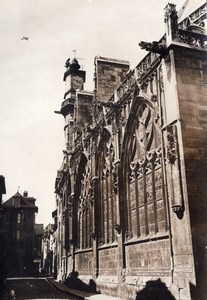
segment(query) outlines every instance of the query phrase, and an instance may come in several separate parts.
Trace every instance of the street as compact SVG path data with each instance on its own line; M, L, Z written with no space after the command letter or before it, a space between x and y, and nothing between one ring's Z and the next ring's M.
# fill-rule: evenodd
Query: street
M14 290L15 292L15 299L18 300L35 299L33 300L42 299L67 299L74 300L78 299L73 296L68 295L57 290L52 284L48 282L46 278L16 278L14 279L12 278L7 280L9 290Z

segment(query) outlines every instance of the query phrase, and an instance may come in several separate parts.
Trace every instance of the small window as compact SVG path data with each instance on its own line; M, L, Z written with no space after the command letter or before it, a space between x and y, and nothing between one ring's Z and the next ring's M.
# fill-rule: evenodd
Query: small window
M17 233L16 238L18 242L20 239L20 231L18 230L17 229Z
M20 224L21 222L21 215L22 214L18 213L17 218L17 223Z

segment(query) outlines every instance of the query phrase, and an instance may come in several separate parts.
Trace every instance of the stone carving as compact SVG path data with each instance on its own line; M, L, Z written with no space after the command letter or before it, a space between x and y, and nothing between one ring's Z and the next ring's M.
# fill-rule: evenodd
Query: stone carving
M119 235L121 232L121 225L120 224L116 224L115 223L114 228L117 232Z
M81 211L84 206L83 197L81 196L79 196L79 208Z
M129 239L133 238L133 232L131 231L125 231L126 240L131 240Z
M159 149L155 151L156 154L155 155L153 163L154 167L154 169L156 169L160 167L161 163L162 152L161 149Z
M64 209L62 212L62 222L65 223L66 215L66 213Z
M198 9L193 12L190 16L186 18L180 23L179 24L179 28L185 30L189 30L188 26L192 24L197 25L203 28L203 33L205 30L205 23L204 25L203 21L206 17L207 7L206 9L206 4L205 4Z
M130 164L130 170L128 176L129 183L130 182L132 182L136 177L137 172L139 167L138 162L133 162L133 160Z
M168 125L166 129L167 129L166 135L167 141L167 157L169 164L170 162L169 169L169 193L171 204L172 211L176 213L177 217L181 219L183 217L184 209L183 197L182 186L180 170L179 151L178 146L177 129L176 125Z
M71 194L68 201L68 216L72 217L72 213L74 198L74 194Z
M89 201L92 206L94 205L94 190L93 186L90 186L88 191L89 197Z
M133 179L140 178L144 175L142 174L147 174L149 173L154 169L160 168L161 162L161 150L160 148L152 151L147 151L146 156L146 158L141 160L133 161L130 164L130 171L128 175L129 182L135 181Z
M176 214L179 219L182 219L183 217L184 212L184 208L183 204L180 204L176 205L172 205L172 211Z
M162 67L160 66L158 70L159 78L159 82L161 91L164 91L164 88L163 75Z
M178 157L177 148L177 140L176 127L172 125L168 125L170 126L167 126L167 157L168 161L173 165Z
M206 49L207 47L207 36L196 33L184 31L179 30L179 38L180 42L187 44L191 46Z
M165 8L165 18L168 18L172 16L177 16L176 6L177 5L173 4L168 3Z
M149 51L160 54L165 54L166 50L166 44L164 43L160 43L155 41L151 42L147 42L141 41L139 44L139 45L141 48L142 49L146 49L144 50Z
M165 23L167 23L167 41L169 36L171 40L173 40L177 38L178 30L178 18L176 9L176 5L168 3L165 8Z
M93 230L90 234L90 236L94 241L96 239L97 235Z
M88 207L93 204L94 198L93 200L94 194L93 189L93 185L90 184L90 168L88 167L86 167L85 171L82 175L82 178L80 184L80 189L79 204L79 208L80 210L84 210Z
M113 188L116 194L118 190L118 176L119 162L121 161L117 160L119 161L114 162L112 168L112 180Z
M116 120L115 126L116 128L116 132L119 132L120 129L126 125L126 120L123 114L122 115L122 111L120 108L118 111L117 109Z
M141 82L143 78L145 78L151 71L154 66L160 62L161 58L159 53L150 52L138 65L135 70L136 70L137 75L138 79L137 77L138 82Z
M135 83L135 80L134 73L130 73L126 79L121 86L117 89L116 94L116 100L117 102L121 100L120 99L125 97L127 94L131 92L131 89L132 91Z

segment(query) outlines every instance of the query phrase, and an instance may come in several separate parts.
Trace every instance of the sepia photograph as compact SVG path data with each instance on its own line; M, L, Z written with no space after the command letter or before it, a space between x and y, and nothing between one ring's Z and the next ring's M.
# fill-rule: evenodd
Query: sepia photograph
M0 50L0 278L0 300L79 299L96 300L207 300L207 28L207 9L206 0L143 0L0 0L1 45Z

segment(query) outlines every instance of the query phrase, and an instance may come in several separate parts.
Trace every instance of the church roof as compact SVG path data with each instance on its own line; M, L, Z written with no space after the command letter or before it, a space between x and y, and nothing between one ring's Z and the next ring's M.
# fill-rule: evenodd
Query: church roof
M181 22L186 18L200 7L204 5L206 2L206 0L186 0L183 5L178 14L179 20L179 22Z

